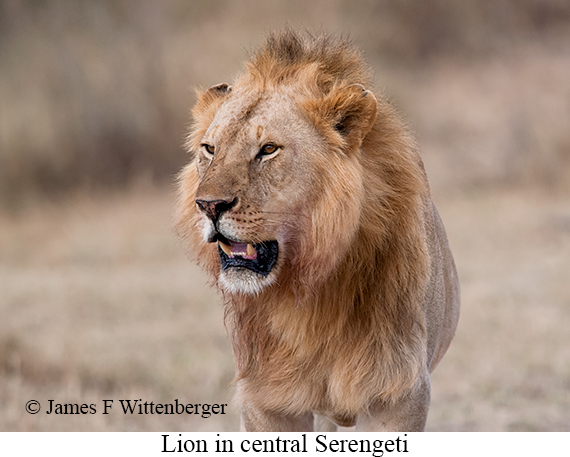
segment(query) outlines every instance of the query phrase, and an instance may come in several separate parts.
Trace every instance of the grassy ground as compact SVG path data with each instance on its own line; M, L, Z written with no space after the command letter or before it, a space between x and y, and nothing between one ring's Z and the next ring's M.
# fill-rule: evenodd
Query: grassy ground
M434 394L429 426L430 430L508 431L570 431L570 349L568 345L570 338L570 288L567 281L570 268L570 198L527 189L483 193L440 201L440 206L457 261L462 287L462 314L456 339L433 377Z
M169 227L173 194L165 189L141 189L120 194L77 196L62 204L41 204L15 216L3 215L0 227L0 314L8 317L0 321L0 430L139 430L221 431L238 429L238 412L231 402L233 366L220 303L200 272L186 260ZM569 347L570 291L567 273L570 269L570 198L541 191L516 189L464 193L451 197L435 196L446 224L462 281L463 307L457 337L433 377L433 398L428 430L570 430L570 351ZM139 399L157 402L171 402L176 398L185 403L229 403L228 415L209 417L153 415L126 416L117 409L108 415L102 415L102 399ZM62 403L95 403L97 415L44 415L49 399ZM37 399L45 410L32 416L24 411L26 401Z
M119 195L80 196L62 205L37 207L13 219L5 218L0 226L0 314L9 317L0 323L0 364L2 368L0 388L0 430L222 430L236 423L235 409L231 409L227 423L193 417L151 416L126 417L121 414L53 417L42 413L32 416L23 412L26 400L37 399L46 409L48 398L64 403L99 403L104 399L140 399L157 402L178 399L187 403L230 403L232 372L231 350L226 339L221 306L215 294L205 286L205 279L186 259L176 244L169 226L172 200L165 190Z

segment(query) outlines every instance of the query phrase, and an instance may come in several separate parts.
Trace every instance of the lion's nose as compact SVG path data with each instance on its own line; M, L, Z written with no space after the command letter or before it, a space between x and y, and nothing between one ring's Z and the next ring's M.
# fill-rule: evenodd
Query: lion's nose
M232 201L224 199L218 200L211 200L197 199L196 203L201 210L210 218L215 226L221 214L233 208L237 203L238 200L236 196Z

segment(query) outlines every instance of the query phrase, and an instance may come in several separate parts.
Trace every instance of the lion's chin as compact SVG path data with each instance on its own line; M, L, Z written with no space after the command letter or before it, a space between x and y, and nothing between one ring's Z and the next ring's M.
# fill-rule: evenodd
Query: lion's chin
M277 266L277 262L279 255L279 243L275 240L266 241L254 244L237 241L226 237L221 232L216 232L208 241L217 243L221 267L218 278L218 286L225 292L231 294L238 294L257 295L275 282Z
M218 284L224 292L231 294L236 294L257 295L275 282L276 274L271 274L264 276L245 268L237 267L233 267L220 271Z

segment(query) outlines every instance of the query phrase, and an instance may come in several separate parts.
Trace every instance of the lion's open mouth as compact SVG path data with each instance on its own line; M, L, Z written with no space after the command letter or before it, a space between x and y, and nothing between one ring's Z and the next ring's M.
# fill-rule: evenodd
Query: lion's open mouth
M248 269L263 276L268 276L277 261L278 253L278 241L268 241L257 244L242 243L230 240L218 233L217 237L218 247L222 265L222 270L227 270L230 268L243 268Z

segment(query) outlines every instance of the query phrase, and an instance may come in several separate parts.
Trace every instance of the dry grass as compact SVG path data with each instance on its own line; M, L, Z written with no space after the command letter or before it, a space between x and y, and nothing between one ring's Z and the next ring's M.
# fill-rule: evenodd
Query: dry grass
M440 205L457 261L462 287L462 314L457 336L447 356L435 372L433 402L429 425L430 430L508 431L570 431L570 345L570 288L567 281L570 268L570 197L531 189L487 192L443 200Z
M172 200L169 192L154 190L118 195L76 196L62 204L37 207L15 217L4 216L0 225L0 315L5 316L0 325L0 405L0 430L222 430L229 426L207 419L141 416L133 419L122 415L53 417L42 413L32 417L23 411L26 400L37 399L45 408L48 399L69 403L99 403L104 399L140 398L155 402L170 401L231 403L230 385L232 377L231 350L226 339L219 300L205 285L204 277L190 265L176 244L169 227ZM232 408L228 423L236 414Z

